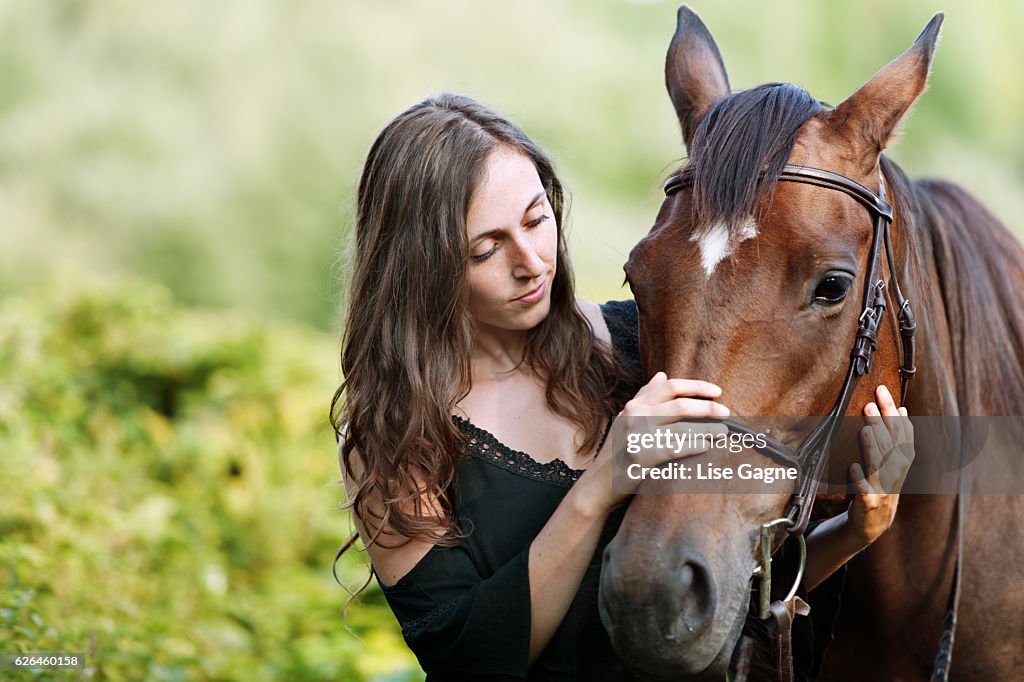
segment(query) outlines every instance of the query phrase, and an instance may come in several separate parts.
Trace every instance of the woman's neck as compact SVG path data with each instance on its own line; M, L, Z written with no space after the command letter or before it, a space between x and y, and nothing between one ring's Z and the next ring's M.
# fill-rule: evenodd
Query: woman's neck
M527 347L527 331L488 328L480 326L477 331L470 354L473 378L474 382L478 380L491 380L500 379L507 376L521 366Z

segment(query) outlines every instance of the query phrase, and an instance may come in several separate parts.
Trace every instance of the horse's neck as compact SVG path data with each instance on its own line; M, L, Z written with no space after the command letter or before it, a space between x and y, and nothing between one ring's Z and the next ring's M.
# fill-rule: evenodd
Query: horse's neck
M934 652L939 635L952 573L952 555L949 542L955 507L955 495L901 495L898 513L890 530L851 563L843 596L843 609L836 636L826 661L826 672L844 680L852 676L864 679L880 675L896 678L901 670L911 678L919 676L917 666ZM905 406L911 416L958 416L962 411L958 400L956 362L953 334L945 310L941 280L928 225L921 225L919 249L921 270L909 266L900 272L900 282L906 282L905 293L911 299L918 327L916 360L917 372L910 385ZM916 446L918 458L928 457L929 439L926 429L918 433ZM863 657L864 650L878 651L879 669L872 669L872 659ZM901 642L898 654L891 646L894 642Z
M835 629L835 639L829 647L821 679L921 679L920 667L929 663L938 643L952 571L952 564L945 539L953 519L952 496L906 495L901 497L897 517L893 527L860 555L850 562L842 596L842 610Z
M1005 226L964 190L953 184L940 181L913 182L907 193L915 199L907 209L915 215L916 230L901 230L915 245L921 261L912 265L905 248L903 274L912 285L909 292L917 315L921 381L915 380L907 407L911 414L957 416L1007 415L1024 414L1024 289L1024 248Z
M921 208L916 234L921 262L900 272L917 319L917 374L910 386L906 405L911 416L950 416L994 414L1024 414L1024 270L1024 250L997 220L961 190L949 184L928 182L910 188ZM850 563L836 636L826 658L821 679L924 679L936 651L957 553L953 537L956 495L904 494L892 528ZM972 495L968 519L965 591L956 654L961 670L1008 671L1019 665L1018 648L993 649L985 627L997 622L1003 631L1024 632L1024 599L1017 598L1015 574L997 567L1020 565L1024 558L1020 535L1007 534L1002 526L1012 527L1024 506L1020 497ZM935 456L942 444L942 428L919 428L915 434L918 461ZM1008 432L1009 445L996 445L996 451L1015 451L1024 436ZM970 678L1001 679L1008 675L976 673Z
M926 240L920 247L926 267L925 272L914 273L909 271L902 273L903 281L910 281L909 290L917 294L913 303L918 329L916 337L917 350L916 357L917 373L911 381L907 396L906 406L909 414L923 416L956 415L960 413L957 397L953 353L948 322L942 302L942 296L938 278L931 267L934 262L931 243Z

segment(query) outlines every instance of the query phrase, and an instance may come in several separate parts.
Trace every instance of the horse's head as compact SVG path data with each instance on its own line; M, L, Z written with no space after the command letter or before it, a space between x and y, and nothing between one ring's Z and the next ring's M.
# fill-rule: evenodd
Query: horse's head
M942 16L935 17L914 44L835 109L826 108L797 86L772 84L733 94L717 46L701 20L684 5L667 57L666 82L689 152L689 164L679 175L681 188L667 197L650 232L633 250L625 267L640 313L640 344L646 371L711 381L723 387L722 401L737 415L826 415L832 409L845 378L862 311L874 234L872 215L847 193L808 184L778 181L785 164L828 170L879 193L881 153L901 119L924 88ZM602 617L621 656L653 675L723 678L747 612L751 574L756 565L759 524L782 515L789 495L647 495L642 484L605 556L601 590ZM877 383L899 387L899 338L896 323L888 314L878 330L878 348L869 377L857 384L847 413L859 413ZM904 250L898 215L892 227L896 252ZM856 458L856 447L841 456ZM892 202L893 186L885 183Z

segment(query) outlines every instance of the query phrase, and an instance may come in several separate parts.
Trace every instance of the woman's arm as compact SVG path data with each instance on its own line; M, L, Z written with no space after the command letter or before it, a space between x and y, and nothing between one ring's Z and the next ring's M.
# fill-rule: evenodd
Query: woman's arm
M861 445L868 471L866 477L860 464L851 465L850 471L857 493L849 510L820 524L807 539L808 549L805 584L808 590L812 589L883 534L891 525L897 509L900 490L914 457L913 428L905 408L897 408L887 388L880 385L876 390L877 405L873 402L865 406L865 417L869 424L861 430Z
M414 584L413 591L437 594L436 600L401 617L405 637L425 668L440 672L452 664L498 674L487 659L469 663L466 655L479 654L497 641L511 641L502 628L516 630L529 624L528 666L547 647L568 611L594 553L608 514L629 496L612 490L613 446L610 438L592 463L572 487L527 549L486 579L479 575L466 554L455 547L442 550L447 569L441 585ZM653 424L669 424L684 418L727 417L728 409L711 399L721 394L717 386L704 382L667 379L661 371L624 407L623 416L647 416ZM395 584L423 559L433 545L429 541L416 540L394 547L403 538L387 530L381 535L389 549L369 542L366 532L375 532L356 519L357 527L368 547L376 571L385 583ZM649 449L634 457L644 466L652 466L699 451L677 452ZM725 427L717 424L681 425L717 436ZM508 654L501 670L511 673L519 668ZM527 587L530 599L511 596L522 594Z
M530 546L528 567L531 616L529 663L533 663L551 640L567 613L595 551L604 525L612 508L588 499L578 482L570 490Z
M627 493L613 491L612 480L615 459L611 453L612 444L609 438L597 457L571 489L530 547L529 562L531 617L530 660L531 664L548 644L566 614L594 552L608 514L628 497ZM623 409L621 416L646 417L655 425L669 424L685 418L723 418L730 413L725 406L712 400L722 392L718 387L706 382L668 379L663 372L658 372ZM696 450L681 452L651 450L636 456L646 458L640 462L643 466L656 466L666 461L700 452ZM725 432L725 426L713 424L681 424L692 431L699 430L714 435Z

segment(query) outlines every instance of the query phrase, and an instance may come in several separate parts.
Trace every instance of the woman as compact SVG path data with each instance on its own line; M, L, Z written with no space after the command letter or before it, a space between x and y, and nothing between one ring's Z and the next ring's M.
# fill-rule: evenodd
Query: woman
M342 356L345 381L332 402L332 420L339 430L339 458L358 533L368 550L377 579L429 679L631 679L612 653L595 607L601 550L614 533L627 495L612 489L612 444L605 440L611 417L647 415L664 422L729 415L714 384L656 375L640 387L635 308L629 301L598 306L577 300L563 237L563 191L549 158L515 126L472 99L446 93L405 110L384 129L370 149L359 186L355 254ZM859 493L848 514L809 538L808 585L821 581L890 526L898 496L877 494L862 474L857 476ZM864 445L869 453L910 437L905 427L866 429ZM879 389L882 415L899 415L887 393ZM676 458L679 454L647 451L645 465ZM901 467L881 473L892 478L906 473ZM868 479L878 485L878 472L869 469Z

